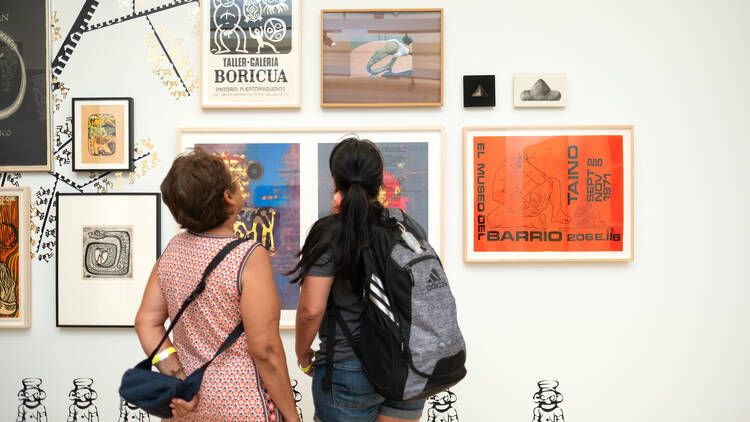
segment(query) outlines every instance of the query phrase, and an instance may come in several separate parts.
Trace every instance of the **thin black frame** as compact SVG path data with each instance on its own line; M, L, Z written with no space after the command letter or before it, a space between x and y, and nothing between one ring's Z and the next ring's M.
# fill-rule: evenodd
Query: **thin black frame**
M78 172L88 171L99 172L128 171L131 172L135 170L134 143L134 99L131 97L76 97L72 99L72 149L72 170ZM102 169L103 168L77 168L76 163L76 149L82 147L82 142L76 143L76 134L77 130L76 125L76 101L128 101L128 148L129 158L127 167Z
M144 192L140 193L120 192L114 193L57 193L55 199L55 207L57 211L56 226L56 236L55 255L56 259L55 284L55 303L56 307L55 312L55 317L56 327L69 328L133 328L135 325L75 325L67 324L61 325L59 321L59 312L60 308L59 303L59 250L60 246L59 233L60 222L59 215L59 196L153 196L156 200L155 214L156 218L156 252L155 261L161 256L161 194Z
M463 75L463 92L464 106L465 108L486 107L496 107L495 75ZM472 88L479 84L481 84L485 89L488 95L487 97L472 97Z

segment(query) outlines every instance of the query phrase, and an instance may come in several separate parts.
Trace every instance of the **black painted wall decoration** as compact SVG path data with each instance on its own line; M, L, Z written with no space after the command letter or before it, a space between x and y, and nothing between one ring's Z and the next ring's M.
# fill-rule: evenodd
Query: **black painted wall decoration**
M294 379L291 379L291 385L292 387L295 404L296 409L301 421L304 421L303 417L301 408L300 408L299 404L302 400L302 394L297 390L298 380Z
M555 380L543 380L538 382L538 391L534 394L533 399L537 405L533 411L533 422L564 422L563 410L557 405L563 401L563 396L557 390L559 382Z
M47 414L46 409L43 403L46 397L45 391L41 389L42 380L39 378L26 378L22 380L22 388L18 394L18 398L21 402L18 408L16 422L47 422Z
M463 78L464 102L464 107L494 107L496 102L495 97L495 75L465 75Z
M73 402L69 407L67 422L98 422L99 418L97 406L94 403L98 396L96 392L92 389L93 379L89 378L77 378L73 380L74 387L69 393L68 398Z
M426 406L427 408L427 422L458 422L459 420L457 409L453 405L457 400L456 394L449 390L445 390L428 398Z
M137 407L137 406L126 401L122 398L120 398L120 409L119 416L117 422L150 422L150 418L149 414L145 411Z

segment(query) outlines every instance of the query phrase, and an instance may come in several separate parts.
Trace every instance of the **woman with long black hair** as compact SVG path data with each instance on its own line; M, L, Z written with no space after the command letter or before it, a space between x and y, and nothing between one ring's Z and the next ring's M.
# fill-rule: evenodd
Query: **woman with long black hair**
M383 178L383 162L379 150L371 141L348 137L337 144L329 159L329 167L340 202L337 212L318 220L313 226L299 255L301 260L292 272L295 276L292 282L302 282L296 321L296 352L299 366L313 378L313 394L316 422L392 422L419 421L424 407L424 401L402 402L387 400L376 392L366 376L352 347L338 324L334 333L329 331L326 315L329 299L336 306L356 341L359 337L359 318L363 308L362 295L364 273L363 254L374 240L375 226L385 210L378 200ZM326 388L323 382L331 354L326 345L329 336L335 336L331 389ZM317 333L320 338L319 350L315 353L310 347Z

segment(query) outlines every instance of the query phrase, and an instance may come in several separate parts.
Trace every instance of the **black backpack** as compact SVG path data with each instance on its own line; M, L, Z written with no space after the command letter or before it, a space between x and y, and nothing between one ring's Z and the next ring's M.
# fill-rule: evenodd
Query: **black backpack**
M364 307L362 314L359 343L355 341L336 305L330 299L327 312L328 332L327 344L328 366L323 384L330 389L335 341L335 325L339 325L358 357L368 378L378 393L390 400L406 401L422 399L453 386L466 375L465 363L466 357L465 344L457 323L455 302L439 257L426 240L424 232L419 225L397 208L386 208L383 219L377 225L374 245L363 258L366 277L362 298Z

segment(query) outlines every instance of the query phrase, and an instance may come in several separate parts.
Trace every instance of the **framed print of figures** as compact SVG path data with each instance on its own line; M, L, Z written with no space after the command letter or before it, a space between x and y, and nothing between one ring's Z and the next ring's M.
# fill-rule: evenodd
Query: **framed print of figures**
M285 274L297 263L296 254L303 243L307 232L317 219L334 211L338 202L328 168L328 157L335 143L348 134L355 132L361 138L373 140L380 149L385 161L384 183L379 199L388 206L398 206L408 212L427 230L431 243L438 253L442 253L442 154L443 128L391 128L379 129L357 128L213 129L180 129L179 151L184 152L197 147L222 157L230 168L240 179L246 204L235 223L235 233L240 236L248 236L264 245L272 257L272 264L282 307L281 328L293 328L300 286L289 284L291 277Z
M29 189L25 187L0 187L0 328L25 328L30 326L31 315L30 310L30 233L29 229L30 215Z
M72 166L74 171L132 171L134 167L133 155L134 139L133 98L73 98L72 102L73 110L73 131Z
M51 169L50 136L50 110L48 38L48 0L29 0L25 1L4 1L0 3L0 171L46 171Z
M517 108L561 108L567 106L568 96L567 73L515 73L513 90L514 100L514 106Z
M156 193L67 194L59 193L57 199L58 218L57 223L57 326L98 327L131 327L153 265L160 254L160 220L161 196Z
M443 9L381 9L377 10L323 10L321 14L321 107L372 107L443 106Z
M464 127L465 261L629 261L633 259L633 126L593 126L585 127Z
M299 108L301 104L301 37L300 0L203 0L201 4L201 107L206 108Z

